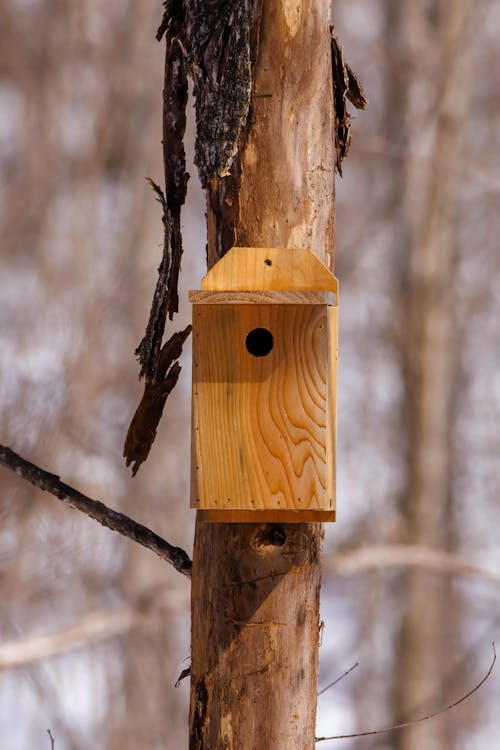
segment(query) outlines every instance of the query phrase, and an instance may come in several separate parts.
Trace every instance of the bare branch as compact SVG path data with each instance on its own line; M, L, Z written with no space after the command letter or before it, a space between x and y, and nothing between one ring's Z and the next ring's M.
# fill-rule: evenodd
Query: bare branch
M77 625L56 633L20 639L0 644L0 672L21 667L46 659L67 651L85 646L91 643L113 637L127 632L137 624L140 615L131 608L127 608L114 613L92 613L81 618Z
M187 608L189 603L188 591L173 591L169 588L155 586L141 593L134 602L115 611L97 611L79 617L77 624L58 631L46 634L19 638L0 644L0 672L26 666L71 650L88 646L109 638L127 633L141 623L144 618L161 611L176 613Z
M0 445L0 464L13 471L19 476L37 487L53 495L71 507L84 513L104 526L129 538L156 553L159 557L168 562L177 570L190 578L192 565L190 558L184 550L172 545L149 529L123 514L107 507L103 503L90 498L68 485L62 482L59 477L50 473L27 461L7 447Z
M456 707L465 701L475 693L489 678L493 670L496 660L496 655L495 642L492 643L493 653L493 659L487 672L480 681L475 686L459 699L434 712L422 717L380 729L343 735L319 737L315 739L315 742L330 740L344 739L375 735L388 732L399 729L405 728L434 718Z
M123 634L132 629L139 622L139 614L130 607L124 608L114 612L95 612L80 619L78 625L57 632L9 641L0 645L0 673L11 669L17 669L68 651Z
M322 689L317 693L318 697L337 684L352 672L353 670L359 666L359 662L356 662L346 671L332 682Z
M367 570L383 568L412 568L449 575L460 576L472 576L484 579L496 584L500 584L500 572L469 564L458 556L442 550L428 548L420 545L389 544L387 545L374 545L358 548L324 558L322 565L324 573L345 576L361 573Z

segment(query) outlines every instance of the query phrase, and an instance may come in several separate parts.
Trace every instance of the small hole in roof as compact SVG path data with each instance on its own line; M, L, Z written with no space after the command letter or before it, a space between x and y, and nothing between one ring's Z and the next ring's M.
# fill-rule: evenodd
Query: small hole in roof
M268 258L264 260L264 264L269 267L272 266L272 260Z

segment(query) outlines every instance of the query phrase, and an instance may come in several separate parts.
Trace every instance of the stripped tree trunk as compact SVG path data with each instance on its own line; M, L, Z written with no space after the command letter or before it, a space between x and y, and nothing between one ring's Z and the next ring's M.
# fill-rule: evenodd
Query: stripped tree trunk
M310 750L314 745L318 659L321 524L210 524L197 521L195 541L192 595L192 681L190 723L190 750L263 750ZM329 0L276 0L264 3L259 27L252 30L254 41L260 38L258 55L254 54L254 71L250 117L228 177L211 177L207 185L208 256L210 267L233 245L272 247L309 247L331 268L333 264L334 220L334 132L329 20Z

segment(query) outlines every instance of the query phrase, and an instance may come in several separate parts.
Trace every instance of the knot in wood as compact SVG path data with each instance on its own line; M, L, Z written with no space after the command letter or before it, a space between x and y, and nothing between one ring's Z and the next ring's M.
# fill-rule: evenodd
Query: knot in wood
M256 534L254 538L254 547L259 551L272 551L263 549L261 548L272 547L283 547L287 540L287 534L284 526L272 524L273 525L267 525L261 528Z

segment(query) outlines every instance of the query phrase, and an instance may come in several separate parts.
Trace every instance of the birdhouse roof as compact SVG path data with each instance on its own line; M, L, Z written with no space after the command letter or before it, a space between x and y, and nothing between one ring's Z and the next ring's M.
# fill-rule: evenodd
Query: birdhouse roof
M338 282L330 271L310 249L233 247L207 274L202 280L201 289L207 291L242 291L261 290L284 291L326 291L337 292Z

